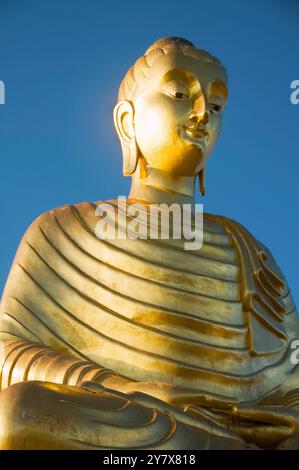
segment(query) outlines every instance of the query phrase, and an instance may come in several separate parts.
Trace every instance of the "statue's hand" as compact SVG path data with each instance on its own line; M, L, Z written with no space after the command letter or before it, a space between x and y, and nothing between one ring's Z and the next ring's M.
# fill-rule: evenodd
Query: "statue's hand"
M211 394L197 390L162 382L142 381L133 381L123 376L111 374L111 375L97 383L101 386L113 390L126 394L132 394L135 392L140 392L149 395L174 406L181 407L186 411L189 406L210 408L218 410L230 410L239 403L235 398L219 396L214 394ZM89 386L97 387L95 383L89 382Z
M286 439L299 437L299 414L296 410L282 406L253 406L239 405L235 409L233 422L228 426L230 431L240 436L248 442L253 443L263 448L274 448Z
M118 395L128 399L133 402L148 408L153 408L163 413L167 413L180 422L206 432L210 434L214 446L214 439L229 439L228 446L234 445L228 448L234 448L236 444L238 449L250 447L240 437L235 435L228 429L227 422L221 422L221 414L232 414L232 402L223 400L215 396L198 392L182 387L178 387L170 384L151 382L129 382L125 385L124 379L122 385L122 390L110 389L102 385L95 382L84 382L80 383L80 387L87 389L95 393L100 392L115 392L116 396ZM214 412L207 408L212 405L216 411ZM119 381L114 381L109 384L116 385Z
M197 390L162 382L140 381L132 381L120 376L112 376L107 380L100 383L90 382L84 382L77 385L82 385L86 387L100 390L102 387L120 392L128 395L132 395L139 392L153 397L173 406L181 408L185 411L193 411L189 414L196 414L196 409L203 407L207 409L212 409L218 411L228 411L231 416L232 410L238 403L237 399L230 397L224 397Z
M186 409L190 406L211 408L221 410L228 410L233 408L239 402L232 397L222 397L193 389L183 387L161 382L148 382L129 382L124 385L120 391L127 394L135 392L141 392L157 398L169 404Z

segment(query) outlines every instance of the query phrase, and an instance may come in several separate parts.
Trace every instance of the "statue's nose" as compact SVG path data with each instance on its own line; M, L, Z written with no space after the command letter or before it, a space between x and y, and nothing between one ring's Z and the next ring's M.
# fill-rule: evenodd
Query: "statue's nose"
M189 118L193 123L206 125L209 121L209 114L207 105L206 100L204 95L200 95L194 102L192 111L189 116Z
M193 123L198 124L200 123L204 125L208 124L209 120L209 113L205 111L202 115L202 113L198 113L192 112L189 117L189 118Z

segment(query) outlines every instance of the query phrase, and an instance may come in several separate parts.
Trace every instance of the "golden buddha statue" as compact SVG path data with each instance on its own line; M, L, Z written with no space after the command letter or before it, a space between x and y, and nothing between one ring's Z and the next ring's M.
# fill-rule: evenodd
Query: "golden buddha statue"
M287 283L269 251L240 224L224 217L204 213L203 219L203 246L196 250L184 250L182 239L101 239L95 234L99 216L96 210L99 202L67 205L43 214L30 226L21 243L9 275L1 303L1 340L2 344L0 410L0 449L210 449L299 448L299 373L292 357L292 341L299 337L299 322ZM181 38L165 38L155 42L127 73L121 85L113 117L123 150L123 173L132 177L132 185L127 204L188 204L193 205L197 177L203 195L206 163L218 139L222 114L228 94L226 71L218 59ZM109 203L119 211L116 199Z

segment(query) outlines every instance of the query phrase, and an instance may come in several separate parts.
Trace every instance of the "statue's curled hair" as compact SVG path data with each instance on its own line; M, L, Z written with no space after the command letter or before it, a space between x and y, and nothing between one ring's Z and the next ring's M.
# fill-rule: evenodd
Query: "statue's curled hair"
M174 54L181 54L204 62L217 64L220 67L225 70L220 61L205 50L198 49L188 40L178 37L169 37L165 38L162 38L156 41L148 48L143 56L139 58L126 74L119 88L118 101L131 99L138 84L145 82L148 76L149 71L152 65L160 58L165 55Z

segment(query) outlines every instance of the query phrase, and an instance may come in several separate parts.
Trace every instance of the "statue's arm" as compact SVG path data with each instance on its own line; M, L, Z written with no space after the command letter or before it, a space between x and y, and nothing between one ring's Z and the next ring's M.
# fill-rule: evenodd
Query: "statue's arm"
M89 381L101 384L111 388L119 388L122 384L125 385L129 380L122 377L112 371L102 367L90 361L83 361L70 355L55 351L45 346L22 339L10 340L2 341L1 375L0 390L3 390L10 385L21 382L30 381L42 381L51 382L59 384L78 385L83 382Z
M26 232L20 244L10 271L1 301L0 308L0 391L15 383L35 380L53 382L61 384L77 385L82 381L95 381L100 384L104 382L111 386L119 386L128 380L123 379L115 373L89 360L75 350L68 348L59 338L63 337L62 326L58 327L53 320L56 314L55 310L45 306L39 283L41 269L38 273L34 251L39 249L43 241L43 231L49 226L53 227L55 214L51 213L45 213L34 221ZM51 285L51 278L47 282Z
M5 389L11 385L22 382L33 381L49 382L58 384L78 386L87 383L89 388L95 386L100 385L106 388L131 395L137 393L146 394L183 409L189 413L198 415L201 406L222 410L230 414L238 401L232 397L224 397L162 382L139 382L118 374L112 370L100 366L90 361L83 361L70 355L55 351L45 346L21 339L2 341L2 346L0 368L0 391Z
M142 391L166 400L178 395L187 399L185 391L166 384L142 383L131 380L101 366L100 362L93 362L82 352L88 338L81 336L80 321L73 321L72 312L67 311L63 304L76 305L76 292L69 288L70 281L66 282L61 274L68 267L63 258L70 255L63 244L64 240L58 229L56 215L58 213L69 231L76 230L71 209L67 206L44 214L35 220L26 232L20 244L7 280L0 307L0 340L2 344L2 360L0 364L0 373L2 368L0 386L2 390L15 383L31 381L43 381L69 385L78 385L82 382L94 382L109 388L126 393ZM51 243L47 242L46 236Z
M298 312L287 280L269 249L265 245L261 244L264 250L268 257L267 262L272 267L274 272L277 272L284 283L284 289L281 295L281 299L285 306L286 311L285 320L284 319L285 325L289 338L299 339L299 321Z
M299 366L298 362L294 362L287 375L283 377L280 387L275 389L273 393L264 398L259 404L250 405L246 404L239 404L236 409L234 422L229 424L229 429L236 434L244 438L247 442L251 442L263 448L268 447L286 449L297 449L299 444ZM267 255L267 262L275 273L277 273L284 283L284 288L281 294L281 299L285 307L284 325L287 333L289 344L289 353L286 357L285 361L291 361L292 345L292 341L299 341L299 319L297 310L287 280L281 271L272 254L264 245L262 245L264 250Z

